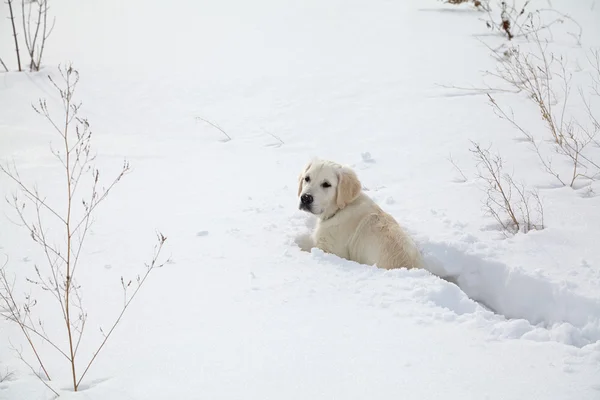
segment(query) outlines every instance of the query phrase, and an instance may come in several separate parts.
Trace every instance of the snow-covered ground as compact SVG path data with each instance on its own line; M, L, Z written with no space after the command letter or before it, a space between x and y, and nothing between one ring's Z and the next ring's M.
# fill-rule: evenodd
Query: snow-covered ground
M430 0L175 1L107 0L101 2L51 1L57 24L46 50L44 69L38 73L14 72L13 45L5 4L0 10L0 55L13 71L0 74L0 160L16 162L23 178L55 203L63 194L64 178L48 144L57 137L29 105L44 96L52 106L59 100L46 75L57 76L56 64L71 60L82 76L76 93L94 130L93 144L103 177L117 172L126 157L133 167L99 210L78 272L88 315L88 333L79 353L89 356L122 305L120 276L134 277L151 255L156 229L168 236L166 251L173 261L152 273L88 375L79 393L71 392L68 364L48 346L39 346L53 375L52 387L66 399L347 399L600 400L600 199L585 189L556 188L516 131L495 116L482 93L444 88L482 85L482 71L494 69L495 62L480 39L494 48L507 40L486 30L483 13ZM354 166L368 194L409 230L425 253L431 273L452 276L458 286L424 270L385 271L319 252L302 253L293 240L312 226L313 220L297 209L297 176L304 164L315 155ZM505 238L494 227L494 220L481 212L484 195L468 140L494 145L517 176L539 189L544 201L546 229ZM13 372L0 386L0 399L21 400L49 399L53 395L17 357L12 347L21 348L30 361L32 356L16 325L0 320L0 373ZM45 260L27 232L14 224L14 210L1 202L0 256L9 256L7 271L22 280ZM553 47L583 66L586 49L600 45L600 2L561 0L551 6L569 14L584 27L580 48L560 26ZM522 95L502 93L495 96L519 111L526 124L541 130L538 112ZM45 317L48 330L62 336L64 321ZM4 176L0 176L0 195L9 196L16 187ZM215 122L233 138L225 143L219 131L197 117ZM448 159L450 155L468 179L464 183Z

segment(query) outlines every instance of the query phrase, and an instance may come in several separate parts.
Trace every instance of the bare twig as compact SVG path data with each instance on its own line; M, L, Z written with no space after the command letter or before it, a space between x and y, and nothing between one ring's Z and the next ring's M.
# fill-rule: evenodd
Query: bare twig
M552 35L551 28L558 24L564 24L567 20L577 27L577 33L569 32L568 34L576 40L577 45L581 45L581 37L583 33L582 26L570 16L552 8L541 8L530 11L531 0L526 0L520 6L514 1L510 4L506 1L499 1L499 13L495 15L491 6L484 8L487 12L487 18L484 20L487 27L493 31L498 31L504 34L510 40L520 37L527 37L532 34L547 31Z
M464 87L453 85L434 84L437 86L446 89L451 89L463 91L469 93L477 94L482 95L486 95L492 93L518 93L521 91L517 89L509 89L493 88L488 86L486 87Z
M536 11L539 13L545 13L558 15L558 17L551 22L551 24L560 23L564 23L565 20L568 20L576 26L578 30L576 33L570 32L567 33L575 39L578 46L581 46L581 38L583 34L583 28L580 23L569 15L552 8L543 8Z
M523 128L516 122L514 114L511 109L510 115L504 110L503 110L492 96L488 95L489 100L497 116L510 122L512 126L522 133L525 138L532 146L541 164L546 172L558 180L561 185L566 186L566 183L561 179L560 174L555 171L552 166L552 159L547 159L543 156L539 145L531 133L530 133Z
M28 367L29 367L33 374L37 376L42 383L51 391L53 392L55 396L59 397L60 396L56 390L52 388L48 382L40 376L33 366L29 363L27 361L23 355L21 351L13 347L13 349L17 354L19 359ZM50 381L49 377L47 381Z
M30 60L30 71L39 71L41 65L42 57L46 44L46 42L52 32L55 25L55 18L50 27L48 24L48 0L41 0L31 1L21 0L22 20L25 42ZM33 3L37 4L37 9L35 18L32 22L32 13ZM26 2L27 4L27 12L26 9Z
M7 0L7 2L9 9L10 18L12 26L13 35L14 39L16 53L18 66L18 71L22 71L20 56L20 53L18 43L16 28L14 20L14 15L12 5L13 0ZM5 63L2 63L7 71L9 71L8 70L4 64Z
M13 372L8 370L6 367L5 372L0 372L0 383L9 381L13 379L14 378L14 374Z
M461 169L455 162L453 159L451 153L447 159L450 162L463 178L462 182L465 182L469 180L467 178Z
M141 277L138 276L137 281L137 287L128 299L126 295L126 290L129 285L122 284L125 294L125 301L121 311L108 332L104 337L104 339L94 353L80 377L77 383L77 387L79 385L98 355L104 347L109 338L121 320L127 309L137 294L143 284L153 269L162 267L167 262L159 264L158 260L164 244L167 239L162 233L158 233L158 242L155 248L155 252L152 260L150 264L146 264L146 273Z
M3 309L8 310L2 314L2 315L17 323L28 343L47 379L50 380L50 377L45 366L41 359L36 347L31 337L29 332L24 323L24 319L17 303L13 295L12 285L9 282L6 275L5 268L8 262L8 258L4 264L0 269L0 298L3 302Z
M511 201L511 186L504 187L502 180L502 159L498 156L492 156L487 149L482 149L479 144L472 142L473 147L470 151L474 153L477 159L479 165L483 165L483 171L478 174L480 178L486 180L486 188L488 196L486 202L486 206L488 210L506 231L519 231L520 225L512 206ZM500 214L501 210L508 215L509 221L505 221Z
M6 65L2 59L1 57L0 59L0 63L5 70L5 72L8 72L9 71Z

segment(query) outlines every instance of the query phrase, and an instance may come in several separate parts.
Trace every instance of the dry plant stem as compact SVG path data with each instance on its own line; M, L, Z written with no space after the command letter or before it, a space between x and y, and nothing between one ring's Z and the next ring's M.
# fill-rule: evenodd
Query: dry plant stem
M285 144L283 140L279 137L269 132L266 133L268 134L279 142L281 146L282 145Z
M555 24L564 22L564 20L568 20L577 26L578 30L577 34L570 32L568 34L575 38L579 47L581 44L581 38L583 34L583 28L580 23L579 23L573 18L567 14L559 12L560 11L550 8L546 8L542 9L538 9L537 12L540 13L551 13L556 14L559 16L554 20L545 26L548 27Z
M233 139L221 128L221 127L214 123L201 117L196 117L196 119L204 122L212 126L218 130L225 136L227 140L225 141L229 141Z
M153 269L163 267L164 263L158 265L158 260L164 244L167 239L163 234L159 233L158 236L158 243L155 249L155 252L151 263L146 265L146 271L142 278L138 276L136 288L130 297L126 300L120 313L108 332L88 363L76 384L77 388L85 376L98 355L104 347L109 338L121 320L127 309L145 281ZM130 285L128 284L123 287L126 293L126 287Z
M2 284L2 288L5 293L0 292L0 296L4 302L4 306L8 311L8 315L12 317L12 320L16 322L19 326L34 354L47 379L51 379L42 361L35 345L32 340L28 330L25 326L21 313L13 295L12 285L10 285L6 276L5 270L6 262L0 270L0 279Z
M262 127L261 126L261 130L278 141L280 146L284 144L286 143L278 136L268 131Z
M487 6L482 8L487 11L487 18L485 22L488 28L499 31L506 35L509 40L520 37L526 37L531 34L533 34L547 30L552 34L551 28L555 25L568 21L574 24L578 28L578 33L568 32L576 41L577 45L581 46L581 38L583 31L582 27L578 22L568 15L551 8L543 8L527 11L531 1L525 1L522 6L517 7L514 0L510 6L505 0L499 3L500 9L499 20L496 20L491 7ZM554 14L555 17L546 22L541 21L549 18L543 18L548 14Z
M68 194L67 207L66 227L67 239L66 280L65 297L65 305L66 325L67 329L71 364L73 383L75 390L77 389L74 349L71 327L70 302L71 284L72 280L71 269L72 241L71 227L72 205L73 198L70 157L71 153L70 151L68 131L70 122L71 105L70 107L71 96L70 95L63 99L65 106L65 119L63 135L65 148L65 165L67 189ZM69 81L70 75L67 75L67 87L70 88Z
M17 170L15 168L14 170L1 164L0 165L0 171L4 173L8 177L19 186L19 189L23 191L28 200L33 201L40 205L45 209L51 213L56 217L62 222L64 223L66 222L61 215L51 207L47 205L47 203L31 190L25 186L21 180Z
M526 140L531 143L534 148L535 152L545 171L559 181L561 185L566 186L566 183L561 179L559 174L554 171L552 167L552 161L544 158L542 154L539 146L532 135L528 132L523 129L516 121L513 112L509 115L501 108L492 96L491 97L488 93L488 97L496 114L501 118L506 120L525 136Z
M593 49L588 56L588 61L592 69L591 76L592 82L591 95L600 98L600 49ZM588 135L588 136L597 147L600 147L600 142L594 138L600 131L600 121L592 109L591 101L585 97L582 89L579 89L580 96L583 100L586 110L588 116L592 125L592 132L585 131Z
M0 57L0 63L5 70L5 72L8 72L8 69L6 65L2 59Z
M26 0L21 0L22 19L25 41L30 59L30 71L39 71L43 54L47 40L51 33L54 27L55 19L51 27L48 26L48 0L39 0L28 3L27 12L25 5ZM38 4L37 14L36 18L33 22L34 27L32 29L32 3Z
M521 217L521 221L525 224L524 228L525 232L538 228L531 222L531 217L532 211L529 204L529 196L525 189L524 185L520 185L515 183L509 175L507 178L509 182L514 188L519 196L518 202L516 206L520 212ZM537 192L532 195L536 200L541 219L541 223L543 227L543 211L541 208L541 201Z
M467 177L465 175L461 169L455 162L453 159L451 153L448 158L448 160L454 167L459 173L462 177L464 182L468 181Z
M511 230L509 226L503 222L494 205L500 209L505 211L510 219L516 231L520 230L520 224L511 203L511 189L510 185L505 188L501 180L502 168L502 161L500 157L496 156L491 156L488 150L481 149L479 144L472 142L474 150L470 150L476 155L478 162L484 166L484 172L478 176L487 181L488 187L488 202L487 206L489 210L495 218L502 226L506 230ZM496 201L493 196L490 195L489 190L492 190L501 195L501 202Z
M46 41L52 32L54 28L55 24L55 19L53 19L52 25L48 30L48 24L47 20L48 16L48 0L37 0L39 1L43 1L44 10L43 11L43 30L42 43L37 54L36 65L37 71L40 68L43 54L44 53Z
M553 95L550 83L551 75L551 63L555 60L553 56L550 60L546 57L547 52L546 48L542 45L537 34L533 34L537 38L536 43L540 56L537 57L532 54L524 55L517 49L513 48L509 55L509 59L499 59L500 62L496 73L488 73L491 75L505 81L519 90L527 93L538 106L543 120L547 122L548 126L551 131L554 141L558 143L560 140L553 118L552 103ZM537 63L532 60L535 56L538 61Z
M593 49L588 57L588 61L592 68L592 72L591 75L593 83L592 91L596 96L600 96L600 49Z
M68 355L61 350L45 333L38 330L31 321L30 314L31 313L27 312L27 317L23 317L19 308L13 296L13 292L12 285L10 285L4 270L0 271L0 288L4 289L7 294L6 295L0 294L0 298L4 303L5 310L0 311L0 315L8 320L18 324L22 330L32 348L39 362L41 367L44 371L49 381L50 379L39 357L29 334L32 333L50 345L68 360ZM29 318L30 323L28 325L24 318Z
M530 1L526 1L520 9L517 9L514 1L511 7L508 6L504 0L500 4L501 11L500 12L500 22L496 22L492 13L492 7L487 7L488 18L486 22L487 26L493 29L497 29L505 33L510 41L514 36L512 32L514 27L520 27L520 18L525 14L525 10Z
M488 149L483 149L476 143L472 142L473 148L469 150L474 153L478 162L479 178L485 181L486 198L485 203L486 210L500 225L504 233L516 233L520 231L527 233L534 229L544 229L544 223L543 206L538 192L527 190L524 185L516 182L511 175L503 172L503 159L498 155L491 155ZM535 207L531 206L531 200L535 201ZM483 170L479 169L483 165Z
M12 350L13 349L17 355L19 359L24 364L30 369L32 373L40 379L40 383L41 381L56 397L60 397L60 396L56 390L54 390L50 384L40 377L33 366L29 363L27 361L20 350L18 350L13 346Z
M0 373L0 383L7 381L9 381L13 378L14 374L14 373L9 371L8 368L7 368L4 373Z
M596 135L600 132L600 122L595 115L589 100L588 101L582 91L580 91L580 95L583 101L586 111L591 122L593 131L591 132L579 125L581 130L585 133L590 140L592 142L598 147L600 147L600 142L595 139Z
M482 0L447 0L444 2L455 5L466 3L472 3L475 7L487 9L487 4L483 4Z
M27 361L23 355L22 352L13 347L13 349L17 354L19 359L31 370L34 375L38 376L39 380L51 391L53 392L56 397L60 396L45 380L40 377L33 366L29 363Z
M446 89L453 89L462 91L469 92L480 95L486 95L490 93L516 93L514 94L521 92L517 88L516 90L508 89L495 88L487 87L464 87L453 85L434 84L437 86Z
M562 177L553 169L551 160L543 158L541 148L532 135L524 130L515 120L514 115L508 115L488 93L488 97L497 115L507 120L522 133L534 147L535 151L545 170L559 181L561 185L575 187L578 178L583 178L589 180L597 180L600 176L600 164L589 157L585 151L590 143L598 143L595 138L600 129L600 125L592 110L590 103L580 89L580 95L584 103L592 130L572 118L568 120L566 116L572 85L565 59L559 58L548 52L547 45L543 45L538 35L536 31L532 35L536 48L536 52L523 54L514 47L507 58L499 59L499 65L496 73L490 74L525 92L530 100L536 105L552 139L556 152L560 155L568 159L571 165L571 172L568 178ZM558 78L561 84L560 93L562 99L556 108L552 105L558 103L555 88L551 85ZM593 56L590 62L593 68L600 67L599 63L594 63ZM588 173L591 168L592 172Z
M501 25L502 30L506 33L509 40L512 40L513 36L511 29L512 28L510 15L507 11L506 3L503 0L502 5L501 20ZM527 1L524 6L524 8L527 4ZM524 11L525 7L524 9L523 7L523 13Z
M15 23L14 20L14 15L12 5L13 0L7 0L7 2L9 9L10 18L12 26L13 35L14 39L16 53L18 66L18 72L22 71L20 56L20 52L19 49L17 36ZM5 63L2 63L7 71L8 73L8 70L4 64Z
M20 225L26 228L32 240L43 248L50 274L45 277L36 264L34 278L25 278L26 283L36 286L56 300L66 327L67 350L58 345L59 341L48 336L41 319L36 324L32 316L32 309L38 301L26 294L24 304L20 306L14 295L14 284L9 281L4 268L0 268L0 315L19 325L36 358L46 378L50 378L34 339L47 343L68 360L74 391L77 391L82 381L148 276L153 269L164 266L157 261L167 237L160 234L154 256L142 278L138 277L136 290L129 296L124 286L124 305L109 332L84 367L83 373L79 374L76 365L79 347L86 327L87 315L83 308L80 290L75 278L84 242L93 221L92 216L97 206L106 199L111 190L130 169L126 161L121 170L110 184L100 190L99 172L92 164L95 158L91 153L91 132L87 119L77 117L81 104L74 102L73 98L78 80L78 73L70 65L63 69L58 66L63 81L61 86L48 77L62 98L63 116L60 121L54 119L45 101L40 100L38 105L33 107L38 114L44 117L61 137L61 150L53 150L53 154L60 161L65 173L66 210L62 212L49 204L36 188L26 186L16 167L0 165L0 170L16 183L22 198L15 194L10 201L20 220ZM50 243L42 214L49 215L55 219L65 238L64 251L57 245ZM88 195L78 196L78 189L85 176L90 177ZM35 217L29 219L25 212L25 205L29 203L33 204ZM76 204L82 204L81 215L76 216Z

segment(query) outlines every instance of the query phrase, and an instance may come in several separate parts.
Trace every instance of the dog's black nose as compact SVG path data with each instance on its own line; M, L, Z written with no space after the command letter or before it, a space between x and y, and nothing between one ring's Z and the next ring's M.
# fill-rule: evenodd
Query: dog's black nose
M301 197L301 203L304 205L309 205L313 203L313 196L309 194L303 194Z

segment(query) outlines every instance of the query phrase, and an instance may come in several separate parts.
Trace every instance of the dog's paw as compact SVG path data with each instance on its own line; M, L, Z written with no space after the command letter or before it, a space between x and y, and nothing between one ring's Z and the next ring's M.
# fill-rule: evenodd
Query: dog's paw
M313 247L314 247L314 243L312 238L311 235L307 233L305 233L298 235L295 239L295 243L299 246L302 251L310 252Z

